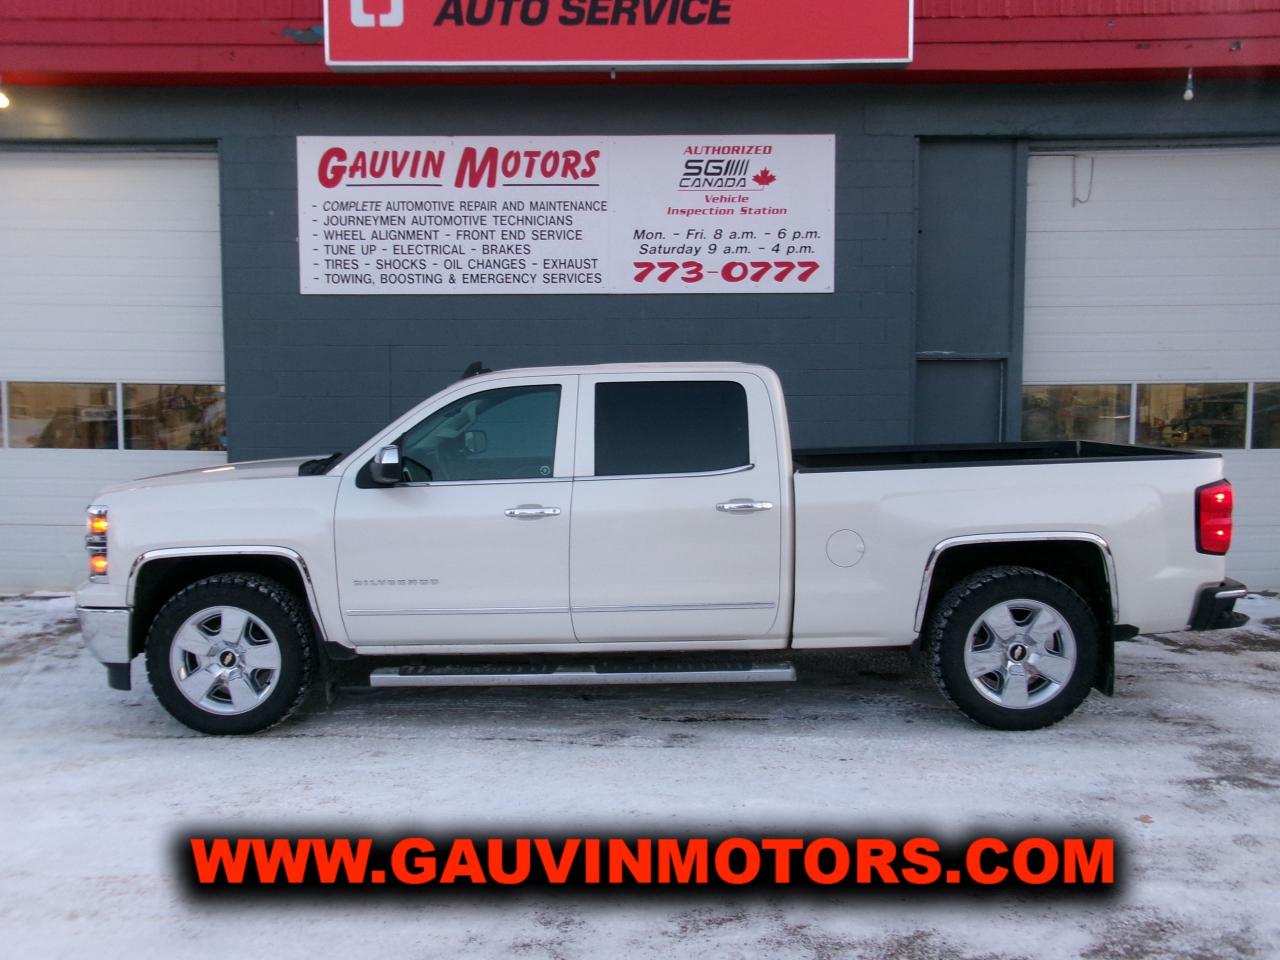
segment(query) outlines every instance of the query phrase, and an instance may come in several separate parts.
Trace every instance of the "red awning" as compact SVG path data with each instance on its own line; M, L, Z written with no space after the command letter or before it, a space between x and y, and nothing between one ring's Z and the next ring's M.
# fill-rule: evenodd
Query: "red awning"
M1280 76L1280 0L916 0L914 61L907 67L762 73L756 72L646 73L621 71L617 82L730 82L770 79L828 82L1057 81L1080 79L1175 77L1193 66L1202 76ZM510 82L511 74L337 74L324 64L322 0L7 0L0 12L0 74L7 84L442 83ZM586 73L521 75L521 83L609 82L608 73L596 70Z

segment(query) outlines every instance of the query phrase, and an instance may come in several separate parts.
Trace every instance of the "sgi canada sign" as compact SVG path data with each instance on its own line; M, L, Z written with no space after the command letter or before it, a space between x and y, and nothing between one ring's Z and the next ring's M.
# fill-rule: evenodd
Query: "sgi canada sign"
M747 67L908 63L912 54L912 0L575 0L326 0L326 63L335 68L400 70L416 68Z

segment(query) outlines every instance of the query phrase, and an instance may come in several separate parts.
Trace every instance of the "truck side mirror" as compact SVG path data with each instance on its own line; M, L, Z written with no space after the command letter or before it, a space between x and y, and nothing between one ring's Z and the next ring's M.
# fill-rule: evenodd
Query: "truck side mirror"
M464 448L469 455L475 455L484 453L488 448L487 435L483 430L469 430L464 433L463 440Z
M379 450L370 464L370 478L375 484L385 486L399 484L403 479L400 450L397 445L386 445Z

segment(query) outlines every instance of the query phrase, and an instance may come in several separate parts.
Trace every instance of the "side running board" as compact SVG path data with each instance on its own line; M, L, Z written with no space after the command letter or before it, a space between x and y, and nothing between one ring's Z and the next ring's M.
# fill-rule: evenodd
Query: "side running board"
M783 682L796 680L795 668L788 661L758 665L743 661L720 663L603 664L562 666L518 664L495 664L385 667L371 671L369 682L374 687L585 685L766 682Z

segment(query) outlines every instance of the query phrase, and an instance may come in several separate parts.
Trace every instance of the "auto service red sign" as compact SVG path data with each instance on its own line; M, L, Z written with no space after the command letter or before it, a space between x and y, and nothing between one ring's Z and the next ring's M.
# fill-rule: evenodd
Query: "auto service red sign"
M360 69L646 67L750 67L894 63L910 62L912 51L912 0L562 0L326 0L326 62L330 67Z

